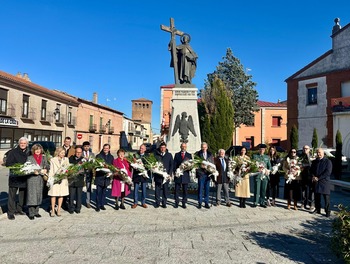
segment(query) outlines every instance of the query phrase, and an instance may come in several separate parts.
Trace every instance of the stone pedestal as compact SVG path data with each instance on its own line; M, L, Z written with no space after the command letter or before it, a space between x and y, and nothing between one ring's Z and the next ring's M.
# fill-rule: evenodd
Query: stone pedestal
M188 131L187 144L187 151L192 154L193 154L200 149L201 141L197 102L198 100L197 95L198 89L191 85L176 85L173 89L172 106L172 112L168 137L167 142L167 147L170 153L174 154L180 151L180 146L182 142L186 136L184 132ZM190 131L194 129L195 135Z

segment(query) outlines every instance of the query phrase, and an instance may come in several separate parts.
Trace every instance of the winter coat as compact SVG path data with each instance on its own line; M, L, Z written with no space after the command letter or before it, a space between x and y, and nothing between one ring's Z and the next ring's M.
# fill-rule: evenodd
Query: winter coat
M181 151L177 153L176 153L174 157L174 167L173 165L174 171L174 175L176 170L184 161L192 159L192 155L190 153L186 152L185 151L184 158L183 160L182 158ZM186 171L185 171L182 173L184 174L179 177L174 176L174 178L175 183L179 183L186 184L190 183L190 171L188 170Z
M315 193L324 194L330 194L330 178L332 171L332 164L330 160L325 157L321 159L317 159L312 162L310 171L312 176L318 177L318 181L316 182Z
M163 156L159 150L156 150L154 155L156 159L162 163L164 167L164 169L167 173L168 175L172 175L173 171L173 159L172 154L168 152L168 149ZM154 179L154 181L157 183L162 183L164 179L161 175L153 173Z
M83 172L81 172L73 177L73 178L68 180L70 188L71 187L84 187L84 183L85 171ZM78 158L74 155L69 158L69 163L74 165L80 163L82 163L83 157Z
M129 195L130 193L130 187L119 179L117 175L113 178L112 187L112 191L111 196L116 197L120 197L122 192L122 184L124 184L124 188L125 196ZM113 166L114 166L119 169L124 169L126 170L129 177L131 178L131 175L130 166L128 162L125 158L122 161L119 157L113 161Z
M106 172L100 171L96 171L95 180L95 185L106 187L110 184L110 177L105 177L107 176ZM96 159L102 159L108 164L113 164L114 159L113 155L110 154L110 152L106 155L102 150L96 157Z
M134 183L140 183L148 182L148 179L141 175L138 174L141 172L135 169L132 169L132 179ZM141 158L141 156L139 152L137 152L137 154L135 156L136 159L141 159L143 163L144 164L146 164L145 157L149 156L148 155L147 153L144 153L143 157ZM148 171L148 175L150 174Z
M32 206L36 205L40 205L42 202L43 191L44 185L44 181L42 177L42 175L37 174L33 174L28 176L27 183L27 205ZM42 155L42 159L40 164L39 164L42 169L46 169L48 173L50 167L45 155ZM28 157L27 161L32 163L33 164L37 164L37 163L33 156L32 155Z
M59 183L54 184L49 190L48 195L51 196L59 197L66 196L69 194L68 181L66 178ZM50 161L50 166L49 177L54 177L57 172L62 168L70 166L69 165L69 159L65 157L62 158L61 162L59 161L59 157L52 157Z
M18 163L19 164L23 164L27 161L28 155L28 149L22 150L19 146L14 149L13 149L8 153L6 161L5 166L11 166ZM26 188L27 186L27 176L17 176L13 174L10 169L9 178L9 187Z
M196 177L199 178L204 177L208 177L209 174L211 174L204 169L200 168L199 167L196 171ZM208 161L214 164L214 158L212 154L212 153L207 151L207 156L206 161ZM201 150L197 152L196 152L194 156L197 156L203 159L204 159L202 150Z

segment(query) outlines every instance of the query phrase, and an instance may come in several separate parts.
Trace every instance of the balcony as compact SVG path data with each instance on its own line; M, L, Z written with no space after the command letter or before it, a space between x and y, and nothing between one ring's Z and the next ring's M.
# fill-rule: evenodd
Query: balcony
M114 127L109 127L108 130L108 134L113 134L114 132Z
M341 97L339 98L331 98L332 113L333 112L349 112L350 110L350 97Z
M90 124L89 127L89 132L94 133L97 131L97 125L95 124Z
M12 117L16 117L16 104L9 104L8 106L6 115Z
M25 123L34 123L34 122L36 119L36 112L37 114L36 108L31 107L26 110L26 112L22 105L21 110L21 120Z
M67 123L68 127L75 127L76 125L76 117L71 117L70 121L69 119Z
M104 126L100 126L99 131L101 133L106 133L106 127Z

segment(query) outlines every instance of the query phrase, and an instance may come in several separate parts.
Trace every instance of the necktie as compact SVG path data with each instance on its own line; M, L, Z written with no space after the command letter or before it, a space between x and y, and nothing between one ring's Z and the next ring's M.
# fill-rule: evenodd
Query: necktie
M225 164L224 159L221 159L221 164L224 171L225 171Z
M183 151L181 154L182 159L184 159L185 155L185 153Z
M206 161L207 158L207 154L205 153L203 153L203 157Z
M85 151L85 157L88 157L89 156L89 152Z

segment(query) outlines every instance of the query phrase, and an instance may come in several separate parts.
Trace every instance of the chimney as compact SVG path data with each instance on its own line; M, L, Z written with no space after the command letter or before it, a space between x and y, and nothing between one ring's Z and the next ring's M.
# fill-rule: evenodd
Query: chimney
M27 73L24 73L23 75L23 79L27 81L31 82L31 81Z
M98 104L98 96L96 92L94 92L93 95L93 103Z
M339 18L335 18L334 20L335 24L333 27L332 31L332 35L334 34L341 29L340 23L339 25L340 20Z
M16 77L21 78L22 78L22 76L21 72L17 72Z

